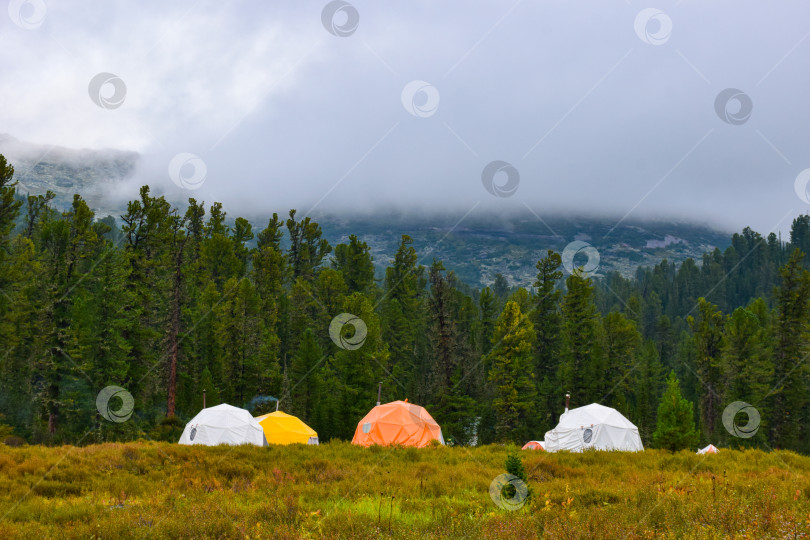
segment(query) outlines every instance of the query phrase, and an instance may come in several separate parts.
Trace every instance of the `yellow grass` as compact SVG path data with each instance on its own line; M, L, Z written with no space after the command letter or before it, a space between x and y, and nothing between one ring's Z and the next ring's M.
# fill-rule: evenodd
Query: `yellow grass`
M724 451L717 455L697 456L690 452L550 454L521 451L529 477L530 499L519 511L508 511L495 506L488 493L489 485L502 469L509 448L495 445L477 448L362 448L343 443L324 444L319 447L185 447L166 443L141 442L83 447L37 447L10 448L0 445L0 538L532 538L810 538L810 459L790 452Z

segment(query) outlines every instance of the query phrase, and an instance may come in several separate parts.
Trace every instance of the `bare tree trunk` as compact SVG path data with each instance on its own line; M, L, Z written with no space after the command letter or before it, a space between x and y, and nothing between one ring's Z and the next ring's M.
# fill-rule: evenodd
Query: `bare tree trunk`
M173 283L170 330L168 338L169 362L169 374L167 396L167 417L175 416L176 396L177 371L180 325L182 281L182 268L183 254L185 243L185 238L180 244L179 249L175 258L175 269Z
M49 403L47 407L48 413L48 433L52 436L56 433L59 408L59 404L57 402L59 395L59 388L57 384L52 384L47 388Z

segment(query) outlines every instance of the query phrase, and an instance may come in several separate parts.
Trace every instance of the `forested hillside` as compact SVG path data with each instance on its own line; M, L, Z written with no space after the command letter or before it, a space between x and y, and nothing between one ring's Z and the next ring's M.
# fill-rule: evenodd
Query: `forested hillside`
M582 271L564 272L560 255L550 250L539 262L533 288L510 289L502 278L492 288L470 289L439 261L421 261L407 235L386 268L384 280L376 281L370 247L355 236L333 247L318 224L293 212L260 224L240 218L228 221L224 207L189 199L187 208L176 208L144 187L122 216L119 228L112 219L99 220L78 194L67 212L51 210L49 196L17 196L11 167L0 156L0 415L0 434L10 430L30 442L77 443L144 437L176 440L179 427L201 408L205 389L208 407L222 401L259 412L276 406L269 397L279 397L281 409L300 416L325 439L351 438L358 421L377 401L377 382L382 380L382 400L405 399L426 406L455 444L535 440L555 424L568 390L574 406L597 402L617 408L639 426L645 444L650 445L669 372L675 372L705 442L810 451L807 355L810 282L805 254L810 252L810 216L796 218L787 244L747 229L731 238L731 247L676 265L665 261L628 279L615 272L595 280ZM103 421L96 410L96 395L109 384L124 387L135 399L133 419L120 424ZM732 437L722 424L724 407L736 400L752 404L761 414L759 429L752 438ZM334 318L347 312L357 319L334 332Z

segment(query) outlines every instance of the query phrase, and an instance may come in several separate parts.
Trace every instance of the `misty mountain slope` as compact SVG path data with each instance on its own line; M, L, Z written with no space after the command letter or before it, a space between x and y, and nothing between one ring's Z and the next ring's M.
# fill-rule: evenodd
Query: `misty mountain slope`
M116 212L115 206L107 203L107 195L110 187L128 178L134 171L140 154L133 152L109 149L101 150L75 149L24 142L6 134L0 134L0 151L15 168L15 180L19 183L17 187L21 194L43 194L49 190L56 194L53 205L58 208L65 208L71 205L74 192L81 194L92 208L101 216Z
M620 218L577 216L542 216L542 221L527 211L503 215L483 212L466 216L451 214L440 215L414 214L381 210L368 215L324 214L312 216L322 227L326 238L334 245L348 240L349 235L354 234L370 245L379 278L394 255L404 233L412 237L421 264L429 265L434 258L441 260L466 283L474 287L492 284L497 273L503 274L512 286L530 286L536 274L535 264L550 248L561 253L570 242L577 240L589 243L598 250L600 259L596 276L616 270L629 278L639 266L652 266L664 259L679 262L691 257L699 261L703 253L729 244L730 234L707 226L684 222L637 220L629 219L616 226ZM15 167L15 176L20 194L44 194L48 189L57 194L53 204L57 209L70 206L74 193L80 193L101 218L109 214L118 217L126 206L119 200L108 197L114 186L131 176L139 159L138 153L113 150L78 150L22 142L8 135L0 135L0 151ZM257 232L267 224L266 216L248 216ZM586 264L585 255L575 257L575 264ZM226 208L231 219L240 214L232 208ZM268 209L286 216L286 209Z
M367 217L344 217L326 215L315 218L324 230L324 236L333 244L347 241L351 233L370 245L380 275L394 256L403 233L411 236L421 264L429 265L434 258L442 260L446 268L452 270L467 284L478 287L492 283L497 272L503 274L511 285L531 286L537 272L535 264L550 249L561 253L570 242L581 239L598 249L600 259L596 276L616 270L629 278L639 266L652 266L664 259L679 262L690 257L700 262L702 254L717 247L723 249L730 244L730 233L702 225L679 222L657 221L625 221L612 230L618 219L577 216L560 216L543 218L544 224L529 212L509 216L485 215L466 219L456 226L459 217L451 216L417 218L400 215L393 218L388 213ZM587 260L584 254L574 257L574 265L584 265Z

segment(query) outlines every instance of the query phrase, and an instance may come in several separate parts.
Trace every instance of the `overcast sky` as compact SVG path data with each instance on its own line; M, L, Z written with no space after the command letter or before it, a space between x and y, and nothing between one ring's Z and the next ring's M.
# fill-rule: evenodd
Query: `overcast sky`
M735 229L749 224L762 232L788 227L792 218L810 208L795 192L795 179L810 166L810 7L806 0L758 1L663 1L652 4L638 0L410 1L234 1L11 0L7 16L0 16L0 131L31 142L75 147L132 149L144 155L136 181L162 185L166 193L222 200L232 212L282 211L292 206L315 213L337 209L368 212L395 206L465 213L530 207L537 215L598 213L630 218L672 216L711 222ZM502 161L493 186L486 190L481 173L492 161ZM172 182L171 173L179 183L200 189L184 191Z

